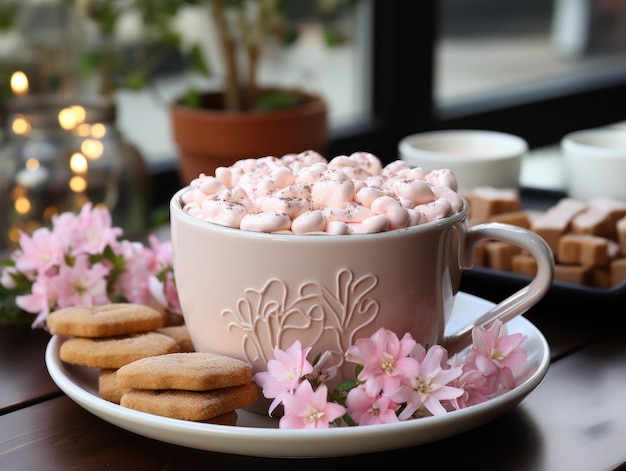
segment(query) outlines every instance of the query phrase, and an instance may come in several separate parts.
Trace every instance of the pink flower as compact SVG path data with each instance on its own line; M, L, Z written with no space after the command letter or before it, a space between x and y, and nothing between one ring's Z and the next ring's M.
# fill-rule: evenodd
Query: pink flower
M409 379L402 388L391 394L391 398L399 402L406 402L406 406L399 416L400 420L404 420L412 416L422 405L433 415L439 415L447 412L441 403L458 397L463 394L463 390L447 385L462 374L462 367L444 368L447 358L447 351L439 345L434 345L428 349L423 359L419 364L418 373Z
M148 288L151 295L154 300L169 311L175 313L182 314L179 298L175 282L172 264L172 248L171 241L159 242L156 236L152 235L148 239L151 250L145 250L150 261L148 264L154 274L148 278Z
M309 374L305 375L305 379L309 380L313 384L317 384L330 381L337 376L338 371L338 367L332 365L333 361L333 356L331 352L326 351L320 355L318 360L313 366L313 371Z
M341 417L345 412L345 408L338 404L332 402L328 402L327 397L328 393L326 385L321 385L314 391L309 381L304 380L293 393L285 396L283 401L284 409L284 413L279 422L279 427L288 429L303 428L328 428L330 423Z
M120 228L112 226L111 215L105 207L95 207L90 203L86 203L77 215L67 211L53 217L51 229L39 228L30 237L26 232L20 235L19 248L14 251L0 274L0 283L9 296L15 296L15 308L37 315L32 327L45 327L48 314L55 309L71 305L97 305L115 302L129 302L155 306L155 301L170 312L182 314L172 267L172 249L169 241L160 244L156 236L151 236L147 247L138 242L117 239L123 233Z
M305 359L312 347L308 347L303 350L299 341L295 341L285 352L275 346L274 353L275 359L269 360L267 367L267 371L256 373L254 377L255 382L261 387L266 398L275 398L270 406L269 413L271 415L273 411L286 397L297 389L303 377L313 372L313 366Z
M73 266L63 265L60 267L58 276L55 278L53 291L56 295L57 306L60 308L71 306L88 306L110 304L107 294L106 277L110 269L99 263L95 263L90 268L87 256L82 254L77 257Z
M33 327L41 327L45 325L45 321L50 312L50 307L53 303L50 285L51 279L41 274L35 281L32 286L30 294L18 296L16 298L16 304L19 308L29 312L36 312L38 314L32 324Z
M182 310L174 279L174 275L171 270L163 275L165 277L165 281L160 281L159 276L151 276L148 280L148 287L151 297L161 306L168 310L169 312L182 315Z
M113 293L116 295L133 303L148 305L151 299L151 295L149 287L149 279L154 269L149 267L149 257L148 252L140 242L133 242L125 240L120 242L115 250L117 254L123 256L125 263L125 269L119 276L114 286Z
M153 234L148 237L149 250L147 251L150 255L150 264L152 269L157 272L161 269L172 265L172 250L171 241L160 242L158 238Z
M497 380L493 377L487 377L467 363L463 363L458 353L448 360L448 364L452 367L461 367L464 371L459 377L451 382L450 385L463 390L462 395L449 401L456 410L483 402L487 401L490 395L494 394L497 390L498 385Z
M506 334L506 328L498 323L488 329L472 329L482 348L470 348L465 355L458 354L449 359L445 348L437 344L428 349L417 343L406 333L401 340L391 331L381 328L368 339L358 339L346 353L346 359L355 362L361 369L356 380L345 379L329 394L326 383L332 376L327 373L323 364L331 357L328 351L321 355L319 361L313 367L305 360L312 347L303 350L298 340L285 352L275 348L276 359L268 361L268 371L256 374L253 379L262 387L265 398L275 398L270 407L270 414L282 402L285 416L279 422L279 428L320 428L343 422L349 425L365 425L391 423L427 415L440 415L491 399L498 391L504 371L512 376L511 368L526 360L526 353L519 345L521 339ZM500 352L496 346L509 354L504 356L497 354L495 359L487 358L484 352ZM477 364L487 367L477 368Z
M357 380L365 382L365 386L369 395L374 396L382 390L390 392L398 388L403 378L417 376L419 365L413 358L407 356L417 343L407 333L400 341L396 334L386 329L381 328L369 338L358 339L354 346L350 347L346 353L346 360L363 365L363 369L359 374Z
M472 330L473 348L467 353L467 362L487 376L495 376L503 387L511 390L515 385L515 380L511 368L525 364L527 357L526 351L519 347L525 337L520 333L508 335L506 327L501 321L496 321L487 329L480 327Z
M389 396L377 394L373 396L369 395L364 387L358 386L349 391L346 399L347 409L354 421L360 425L366 425L398 422L400 418L395 414L400 405L392 400Z
M31 237L25 233L21 233L19 240L21 251L14 251L14 257L17 270L24 272L32 271L42 273L54 266L59 264L63 261L64 255L63 247L59 243L57 238L45 228L41 228L34 231Z
M91 203L86 203L81 209L80 213L72 220L71 213L64 213L63 217L57 219L53 218L53 229L60 234L72 230L72 236L71 253L76 254L80 253L99 254L103 252L106 246L110 246L115 244L118 237L122 235L122 228L113 227L110 213L106 208L100 207L93 208Z

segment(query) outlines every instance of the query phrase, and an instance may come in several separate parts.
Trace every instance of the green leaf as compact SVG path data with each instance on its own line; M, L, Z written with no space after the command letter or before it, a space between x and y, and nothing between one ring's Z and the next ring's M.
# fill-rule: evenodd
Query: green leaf
M99 24L104 34L109 35L113 34L117 20L119 16L119 12L116 8L116 0L106 0L99 2L93 2L91 7L94 7L90 10L90 14L93 20Z
M2 267L3 266L8 267L14 267L15 265L15 261L11 259L6 259L1 262Z
M0 31L7 31L13 26L16 15L17 9L17 5L0 5Z
M326 46L330 48L339 46L345 43L346 41L345 37L340 34L337 30L330 26L326 25L323 30L324 42Z
M27 280L23 275L12 277L16 283L16 287L9 289L0 284L0 326L11 325L30 324L34 319L33 315L21 309L17 306L15 301L17 296L29 294L32 283ZM3 265L8 266L15 265L4 261Z
M140 90L146 85L147 81L148 81L146 75L139 71L131 71L128 75L126 81L128 87L132 90Z
M15 304L14 299L7 299L7 300L0 302L0 327L11 325L24 325L32 323L35 319L34 315L20 309Z
M107 245L104 250L103 255L104 259L108 261L112 266L111 272L108 277L108 285L109 287L114 285L118 278L123 272L125 268L125 260L123 254L116 255L112 248ZM108 290L109 292L112 290Z
M180 100L180 104L188 107L197 109L201 108L202 98L201 100L201 95L197 90L193 89L188 89L185 93Z
M210 75L210 70L204 58L201 47L197 44L194 44L190 51L189 55L189 59L192 69L204 75Z
M151 211L150 216L150 227L157 227L163 225L168 224L170 220L169 209L168 205L161 205L156 207Z
M178 48L182 43L182 38L180 34L171 30L167 29L162 32L160 37L159 42L160 43L172 48Z
M79 68L79 74L84 77L88 77L96 73L99 69L99 62L101 58L101 55L94 51L88 51L90 52L85 52L80 56L78 64Z
M348 391L359 385L359 382L355 380L343 380L336 386L335 390L343 392Z
M299 36L299 32L297 28L293 27L289 27L289 29L283 33L280 39L281 44L284 46L292 46L297 41Z
M347 413L343 415L342 418L345 423L350 426L356 426L358 425L352 418L350 414Z
M258 111L272 111L289 108L297 106L303 102L302 98L299 94L284 92L276 91L278 92L270 92L263 94L255 105L254 109Z

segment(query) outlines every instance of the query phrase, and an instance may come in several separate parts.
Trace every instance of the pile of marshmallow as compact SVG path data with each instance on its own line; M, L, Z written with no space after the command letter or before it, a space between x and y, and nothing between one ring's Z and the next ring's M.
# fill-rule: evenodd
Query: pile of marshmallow
M183 209L196 218L229 227L259 232L304 234L324 233L337 235L375 233L417 225L443 218L460 211L464 203L459 195L456 178L450 170L444 169L427 172L419 167L412 168L403 160L396 160L383 167L379 158L371 153L361 152L338 156L329 161L317 152L307 151L302 153L240 160L231 166L218 168L213 176L202 174L191 182L188 189L182 196Z

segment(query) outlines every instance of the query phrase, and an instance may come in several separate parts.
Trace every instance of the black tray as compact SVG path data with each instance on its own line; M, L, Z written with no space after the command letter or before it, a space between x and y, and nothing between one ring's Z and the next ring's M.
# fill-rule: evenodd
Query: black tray
M626 283L607 289L598 288L559 281L554 281L550 290L544 298L538 303L537 307L571 315L575 313L592 310L594 314L599 310L610 307L614 313L616 306L621 305L626 307ZM528 284L532 278L510 272L479 267L464 271L461 282L461 290L493 302L498 302ZM523 209L530 209L545 210L554 205L560 199L566 196L564 193L546 190L524 188L519 191Z

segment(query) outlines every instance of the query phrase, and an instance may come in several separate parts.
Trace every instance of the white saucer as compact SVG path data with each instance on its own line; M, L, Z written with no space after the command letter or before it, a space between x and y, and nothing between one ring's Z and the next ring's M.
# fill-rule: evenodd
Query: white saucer
M486 402L444 415L391 424L307 430L283 430L277 428L277 420L240 409L238 426L211 425L167 418L131 410L99 398L97 394L97 369L64 364L59 358L60 337L52 337L46 349L46 362L49 373L59 388L83 408L110 423L137 434L169 443L204 450L234 454L273 457L319 457L342 456L402 448L430 442L455 435L488 422L515 406L534 390L546 374L550 362L549 347L541 332L529 321L521 316L509 321L509 333L520 332L527 336L524 346L528 353L528 362L516 378L518 383L516 388ZM451 322L460 327L484 312L494 304L485 300L459 292Z

